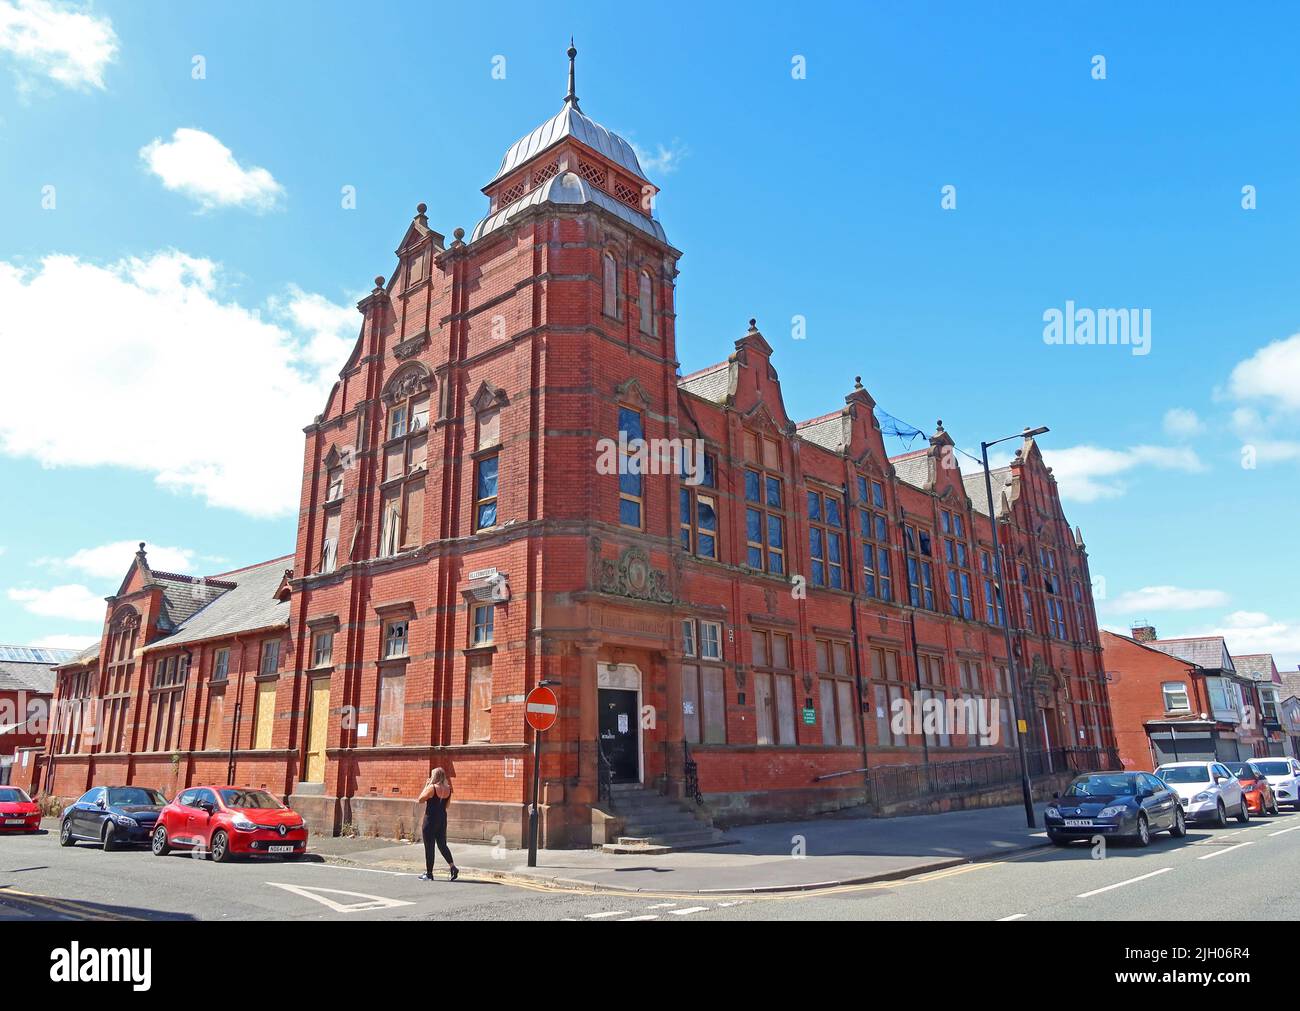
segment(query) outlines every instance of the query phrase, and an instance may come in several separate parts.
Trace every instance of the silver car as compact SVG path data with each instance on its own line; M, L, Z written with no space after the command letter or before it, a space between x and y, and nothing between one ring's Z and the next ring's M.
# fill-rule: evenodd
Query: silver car
M1178 795L1187 822L1205 822L1225 828L1230 813L1243 823L1248 822L1250 817L1247 801L1239 781L1225 765L1216 761L1188 761L1170 763L1159 766L1154 773Z

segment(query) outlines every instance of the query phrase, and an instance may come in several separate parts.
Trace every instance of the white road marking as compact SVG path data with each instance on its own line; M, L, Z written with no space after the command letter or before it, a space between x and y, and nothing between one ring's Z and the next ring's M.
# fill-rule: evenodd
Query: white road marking
M1300 829L1300 825L1296 825L1285 829L1269 833L1270 836L1276 836Z
M344 864L320 863L300 863L295 866L357 871L395 876L403 876L418 877L417 872L408 872L362 867Z
M658 919L657 913L639 916L627 917L617 922L626 922L639 921L654 920Z
M645 907L648 909L673 909L677 904L675 903L660 903Z
M718 908L726 908L746 904L749 900L737 900L735 901L722 902L718 904Z
M584 918L591 919L599 919L611 917L621 916L625 915L627 911L604 911L606 912L601 912L586 914Z
M1017 913L999 919L995 922L1005 922L1018 920L1027 916L1029 914L1021 913Z
M1130 879L1077 895L1078 898L1086 898L1134 883L1154 877L1167 872L1173 869L1172 867L1167 867Z
M702 906L695 906L693 907L689 907L671 910L671 915L675 915L680 916L708 910L710 907Z
M1209 859L1241 848L1252 844L1252 841L1246 841L1231 846L1213 851L1197 858L1199 860Z
M413 902L385 897L335 889L300 886L285 883L265 882L269 886L280 888L317 902L337 912L350 912L369 911L413 905ZM361 902L343 903L327 897L324 893L346 896L362 900Z

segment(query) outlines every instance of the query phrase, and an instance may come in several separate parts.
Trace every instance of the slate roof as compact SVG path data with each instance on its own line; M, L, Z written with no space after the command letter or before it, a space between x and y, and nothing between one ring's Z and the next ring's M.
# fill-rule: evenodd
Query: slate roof
M7 661L0 661L0 691L34 692L44 694L52 694L55 681L54 667L48 664Z
M702 398L720 404L725 402L730 390L730 362L724 361L683 377L677 381L678 387Z
M151 651L211 638L227 636L242 632L287 625L290 611L290 602L278 600L275 595L288 568L292 567L292 556L284 556L236 572L222 574L218 579L208 580L208 585L226 584L233 585L193 613L174 633L149 644L146 650Z
M838 412L797 424L797 434L804 439L836 453L844 451L850 432L843 411Z
M513 218L529 208L544 204L572 206L594 205L618 217L628 224L667 245L666 234L660 223L610 196L570 171L552 177L526 195L482 219L476 226L470 242L476 241L504 226Z
M1158 639L1143 644L1152 648L1194 663L1208 670L1222 669L1233 670L1231 657L1227 653L1225 641L1221 635L1171 639Z
M927 449L915 453L896 457L890 459L900 480L914 487L925 490L930 482L930 469L931 459Z
M1300 671L1286 671L1281 673L1283 687L1279 694L1280 698L1283 699L1293 696L1300 697Z
M207 579L185 575L154 571L153 575L156 582L161 586L163 594L163 610L159 621L164 629L177 627L208 604L233 587L232 583L219 579Z
M637 178L647 182L634 150L625 140L581 112L575 104L566 102L561 111L514 143L507 151L496 174L488 186L492 185L541 153L569 137L573 138L617 164Z
M1250 655L1235 656L1231 658L1237 673L1259 682L1272 683L1276 668L1272 654L1252 654Z
M990 515L982 467L973 473L962 475L964 488L976 511L986 516ZM1010 466L996 469L990 468L990 474L994 498L999 517L1002 515L1003 493L1011 488L1012 472Z

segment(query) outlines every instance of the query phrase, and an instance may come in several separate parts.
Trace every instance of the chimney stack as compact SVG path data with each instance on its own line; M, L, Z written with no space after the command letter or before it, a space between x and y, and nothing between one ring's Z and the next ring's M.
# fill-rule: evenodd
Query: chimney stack
M1149 624L1133 625L1132 632L1132 638L1138 642L1146 643L1158 640L1155 627Z

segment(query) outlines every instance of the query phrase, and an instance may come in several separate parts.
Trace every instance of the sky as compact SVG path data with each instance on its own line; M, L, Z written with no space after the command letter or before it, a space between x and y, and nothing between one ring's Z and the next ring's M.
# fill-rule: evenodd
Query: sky
M676 338L683 373L723 359L754 316L773 348L788 413L805 419L837 409L859 374L884 413L928 434L939 418L964 450L1038 424L1070 520L1084 531L1103 626L1151 622L1161 635L1224 634L1233 653L1273 651L1281 668L1300 665L1300 608L1289 577L1298 553L1287 532L1300 484L1300 304L1294 248L1300 229L1298 12L1279 3L1245 14L1219 4L1042 3L747 4L747 16L665 1L639 14L591 4L462 4L272 0L177 4L163 0L0 0L0 643L77 647L96 639L105 606L143 540L155 569L212 574L293 552L303 437L359 332L355 301L394 266L394 250L421 200L436 231L471 230L488 208L482 192L508 145L561 108L572 33L582 111L630 141L660 192L655 212L680 251ZM1067 312L1077 335L1120 308L1135 326L1124 343L1065 341ZM891 454L922 443L891 437Z

